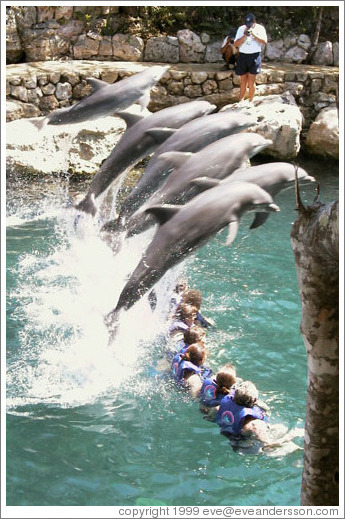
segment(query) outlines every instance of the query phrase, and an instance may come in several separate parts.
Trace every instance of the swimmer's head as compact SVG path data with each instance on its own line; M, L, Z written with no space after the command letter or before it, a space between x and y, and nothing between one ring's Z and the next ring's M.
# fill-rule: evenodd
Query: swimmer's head
M232 364L228 363L221 367L218 371L216 375L216 381L218 388L221 393L228 394L231 388L236 382L236 369Z
M183 337L185 344L192 344L196 342L204 342L206 335L206 329L196 325L192 325L191 327L184 332Z
M198 311L200 309L202 301L202 295L200 291L195 289L189 289L184 293L183 298L183 302L197 307Z
M178 307L176 311L176 317L182 321L186 323L191 325L196 318L198 309L194 306L190 304L181 303Z
M234 402L241 406L248 407L253 407L256 403L258 399L259 395L258 391L255 385L250 381L243 381L236 386L235 391L234 398Z
M197 343L191 344L183 355L182 357L183 359L191 362L197 366L201 366L204 362L206 357L206 351L205 347L202 343L198 342Z

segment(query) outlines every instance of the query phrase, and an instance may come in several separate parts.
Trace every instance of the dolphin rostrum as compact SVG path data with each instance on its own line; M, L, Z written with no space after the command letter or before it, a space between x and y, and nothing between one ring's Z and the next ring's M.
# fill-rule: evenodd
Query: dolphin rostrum
M149 207L160 203L175 204L183 204L203 190L196 185L191 184L192 180L200 176L200 172L205 176L220 180L226 177L243 165L253 156L272 144L271 140L266 139L261 135L253 133L241 133L228 136L210 144L194 154L187 154L171 152L165 154L160 157L172 161L176 158L176 163L181 165L173 170L161 186L137 212L133 214L126 224L128 236L141 232L155 223L153 216L144 211Z
M235 171L228 177L221 181L207 177L196 178L191 184L198 185L200 190L204 190L209 189L218 185L225 185L232 184L236 182L250 182L258 185L269 193L274 197L281 191L289 188L293 186L297 177L298 185L305 185L315 181L315 178L309 175L306 170L293 164L285 162L273 162L245 168L242 168ZM267 219L269 215L267 212L257 212L250 228L255 228L263 224Z
M147 210L155 215L160 225L138 264L121 292L117 305L105 318L114 336L118 323L120 309L128 310L137 301L170 269L180 262L188 255L208 241L208 239L229 224L229 231L226 244L230 245L236 237L239 220L242 214L247 211L279 211L279 207L274 202L271 195L255 184L244 182L239 182L235 184L217 186L200 194L183 206L157 206L151 207Z
M93 78L88 78L87 81L91 86L92 90L91 94L85 97L75 104L69 107L58 109L42 119L32 121L40 130L46 125L59 125L79 123L88 120L94 120L126 109L138 100L142 108L146 107L150 99L150 90L160 79L170 67L169 65L165 66L157 65L146 69L129 77L124 78L112 84Z
M169 160L166 155L163 161L161 155L168 152L188 152L195 153L213 142L235 133L238 133L254 124L253 119L238 112L217 112L209 115L201 120L194 120L187 123L158 147L148 163L142 176L122 204L119 216L119 222L133 214L164 180L169 173L176 167L176 159Z
M169 107L145 116L120 111L117 115L124 119L127 124L126 130L111 153L103 163L92 181L85 197L75 208L95 216L97 210L95 199L101 195L120 174L132 167L143 158L153 152L157 146L165 140L181 126L192 119L201 117L213 111L216 107L207 101L197 100Z

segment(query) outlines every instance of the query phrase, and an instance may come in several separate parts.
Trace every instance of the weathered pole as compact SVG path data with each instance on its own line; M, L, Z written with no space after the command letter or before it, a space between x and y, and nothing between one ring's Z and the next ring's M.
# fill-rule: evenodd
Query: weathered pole
M339 461L339 239L338 200L328 205L316 202L311 207L304 207L300 200L297 185L297 208L299 215L291 230L291 241L294 254L302 306L301 330L307 354L308 374L306 405L303 473L301 491L301 505L316 506L339 505L338 465Z

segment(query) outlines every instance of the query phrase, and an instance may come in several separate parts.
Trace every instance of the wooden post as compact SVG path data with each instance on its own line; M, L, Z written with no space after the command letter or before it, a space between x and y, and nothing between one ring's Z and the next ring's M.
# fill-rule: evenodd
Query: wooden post
M311 207L304 207L299 198L297 185L297 209L300 215L292 227L291 240L295 260L302 305L301 331L307 352L308 380L306 408L303 473L301 491L301 505L316 506L339 505L338 465L339 461L339 259L338 200L328 205L316 202Z

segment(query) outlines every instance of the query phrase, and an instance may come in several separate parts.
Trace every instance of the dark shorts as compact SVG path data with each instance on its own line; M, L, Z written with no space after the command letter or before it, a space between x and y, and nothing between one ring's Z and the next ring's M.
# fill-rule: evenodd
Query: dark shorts
M261 53L260 52L251 54L239 53L238 55L237 62L236 66L235 71L237 75L243 75L249 73L253 75L259 74L261 71Z

